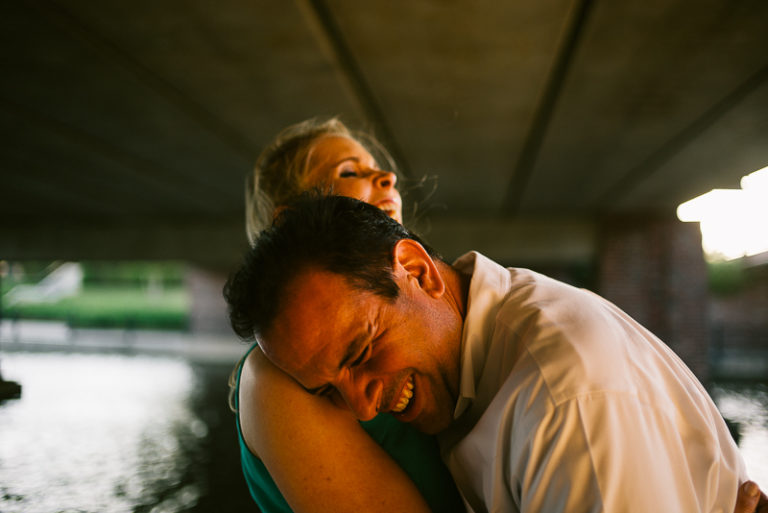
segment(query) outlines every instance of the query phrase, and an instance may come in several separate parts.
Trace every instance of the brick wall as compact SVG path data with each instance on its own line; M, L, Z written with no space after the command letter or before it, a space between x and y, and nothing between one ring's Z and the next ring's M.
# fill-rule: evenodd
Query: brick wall
M709 378L709 337L707 271L702 252L699 226L695 223L682 223L673 217L650 214L635 214L608 217L600 224L597 284L598 293L615 303L669 345L705 384Z
M768 352L768 265L742 269L741 283L737 289L726 293L716 294L711 295L709 310L716 343L720 349L754 350Z

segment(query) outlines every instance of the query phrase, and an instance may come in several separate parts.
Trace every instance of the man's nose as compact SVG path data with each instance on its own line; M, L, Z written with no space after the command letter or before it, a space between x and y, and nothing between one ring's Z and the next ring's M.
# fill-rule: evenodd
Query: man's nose
M375 186L385 189L394 187L397 181L397 177L394 172L388 171L375 171L373 175L373 182Z
M378 413L379 404L383 391L383 384L381 380L372 378L357 369L357 372L351 370L336 387L350 409L355 415L357 419L364 421L373 419Z

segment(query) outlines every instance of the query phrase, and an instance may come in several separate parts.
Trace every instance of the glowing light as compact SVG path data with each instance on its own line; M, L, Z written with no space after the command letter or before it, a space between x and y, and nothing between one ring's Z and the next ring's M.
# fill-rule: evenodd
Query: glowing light
M680 205L677 210L678 219L687 222L700 222L703 249L709 259L734 259L768 251L768 166L741 178L741 189L715 189Z

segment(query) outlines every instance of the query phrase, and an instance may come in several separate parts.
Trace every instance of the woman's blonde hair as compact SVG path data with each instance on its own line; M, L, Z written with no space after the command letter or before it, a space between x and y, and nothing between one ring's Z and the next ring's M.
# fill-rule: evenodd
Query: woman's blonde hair
M260 154L253 170L247 177L245 194L246 208L246 229L248 238L252 245L260 231L269 225L273 219L276 208L287 203L289 199L303 191L303 179L306 174L312 145L317 139L327 136L340 136L354 139L373 155L374 159L387 170L397 172L394 160L384 147L371 135L363 132L353 132L336 117L324 120L312 118L287 127L278 134L275 138Z

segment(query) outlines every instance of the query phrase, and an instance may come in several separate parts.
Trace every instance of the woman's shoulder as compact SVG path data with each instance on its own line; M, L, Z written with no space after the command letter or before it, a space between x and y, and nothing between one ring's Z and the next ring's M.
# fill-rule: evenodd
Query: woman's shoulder
M273 384L278 387L281 384L286 385L292 379L277 367L266 357L261 349L257 345L249 351L242 365L241 376L241 382L248 382L268 385Z
M297 408L324 409L331 408L338 410L331 402L323 398L308 393L300 384L270 361L257 346L248 355L243 363L240 379L239 394L241 408L258 407L263 414L264 408L275 409L279 411L288 408L295 412Z
M251 351L243 363L238 394L238 414L244 439L251 450L256 454L260 453L263 445L270 439L275 429L285 430L288 423L296 424L291 429L299 429L304 424L315 424L307 419L316 421L333 417L337 423L343 418L349 423L356 423L350 412L339 408L325 398L310 394L298 384L295 380L272 363L258 347Z

